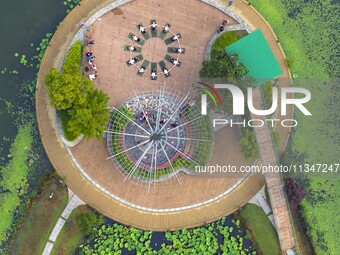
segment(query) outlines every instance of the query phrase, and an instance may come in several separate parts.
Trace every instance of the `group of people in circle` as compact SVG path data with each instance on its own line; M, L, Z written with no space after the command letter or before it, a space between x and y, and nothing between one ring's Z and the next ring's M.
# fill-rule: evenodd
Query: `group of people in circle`
M156 33L153 37L157 37L157 27L162 27L161 33L162 32L163 37L159 36L163 40L166 33L171 33L171 37L165 41L170 41L166 44L171 44L169 43L178 41L178 47L174 48L170 48L173 50L168 50L168 53L173 53L177 54L177 57L170 57L166 59L174 65L170 68L165 65L158 64L161 66L161 72L157 73L157 66L151 66L150 73L149 73L151 80L156 80L159 73L164 74L165 77L169 77L172 69L177 66L178 67L182 64L179 60L179 55L184 53L185 50L180 46L179 40L181 39L181 35L179 34L172 33L170 29L171 24L165 24L163 27L157 24L156 20L152 20L150 23L150 26L146 27L141 24L137 25L138 31L139 29L139 34L130 33L129 38L136 44L127 46L127 50L130 51L130 58L127 62L128 65L135 65L138 69L137 73L140 77L147 71L150 61L145 61L140 67L135 64L144 58L140 55L132 57L132 53L137 52L141 53L141 50L138 44L142 46L144 42L143 43L142 35L146 39L150 38L147 29L150 28L152 33Z

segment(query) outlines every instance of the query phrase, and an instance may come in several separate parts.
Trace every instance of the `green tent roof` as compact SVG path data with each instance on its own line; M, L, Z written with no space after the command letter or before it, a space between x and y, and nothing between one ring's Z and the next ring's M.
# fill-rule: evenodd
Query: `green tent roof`
M226 47L226 51L230 54L239 54L239 61L245 65L249 71L246 77L252 77L256 80L253 85L256 87L260 86L278 76L282 74L282 70L276 59L263 34L261 30L258 29L252 33L232 44Z

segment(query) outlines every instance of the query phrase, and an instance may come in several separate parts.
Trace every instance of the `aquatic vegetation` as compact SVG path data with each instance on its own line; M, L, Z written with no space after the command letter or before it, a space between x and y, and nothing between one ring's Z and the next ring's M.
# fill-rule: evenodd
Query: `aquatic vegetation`
M219 253L228 254L256 254L253 248L249 247L249 242L240 229L240 221L234 221L228 226L225 224L226 218L220 220L205 226L193 229L184 229L171 232L159 233L154 233L124 226L116 223L112 225L104 225L99 228L93 230L93 240L88 240L88 243L79 247L80 254L122 254L130 253L143 255L146 254L213 254ZM156 243L153 235L162 235L162 243ZM247 240L248 245L244 245Z
M62 3L68 8L66 11L68 13L78 4L82 1L80 0L67 0Z
M302 77L315 78L304 81L294 79L295 85L307 88L311 91L312 99L308 104L308 109L312 112L313 117L307 118L297 110L294 117L299 123L298 127L294 129L286 152L281 161L285 164L324 163L330 164L340 158L339 151L339 134L338 130L339 116L339 101L338 84L328 78L340 76L339 54L340 28L338 20L340 12L340 6L333 1L306 1L302 4L297 0L249 0L254 6L267 20L273 28L289 60L289 64L294 77ZM339 225L334 222L338 215L336 205L340 183L339 179L325 176L321 178L312 178L308 175L302 175L300 180L308 194L301 204L301 211L302 217L306 223L310 239L317 254L335 254L340 248L340 244L337 240L339 233ZM318 77L327 79L314 79Z
M32 126L28 124L19 128L18 133L14 141L10 150L10 160L8 164L0 168L1 177L0 196L0 247L2 242L7 240L9 233L13 231L11 227L13 223L13 217L15 216L17 207L20 205L22 197L25 195L28 189L29 185L27 180L29 172L29 165L33 159L29 156L33 142L32 131Z
M26 55L22 55L20 61L20 63L24 65L25 66L27 66L27 62Z

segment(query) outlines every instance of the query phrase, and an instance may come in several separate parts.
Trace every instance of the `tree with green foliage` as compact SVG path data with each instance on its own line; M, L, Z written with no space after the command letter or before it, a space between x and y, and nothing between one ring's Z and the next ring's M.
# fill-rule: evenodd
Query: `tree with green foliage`
M65 137L72 140L82 134L87 139L94 137L101 139L105 126L109 119L109 111L106 105L109 98L105 93L94 88L92 81L85 77L81 73L81 66L82 46L80 41L77 41L70 49L65 59L61 74L54 68L52 68L45 78L46 90L50 99L51 105L62 113L61 119Z
M94 226L95 226L97 222L97 218L95 214L90 212L83 212L76 215L76 221L79 228L83 233L88 234Z
M79 136L82 133L87 140L93 137L101 139L105 126L109 120L109 111L106 105L109 99L109 97L103 92L96 89L88 93L84 104L77 105L68 111L68 112L71 117L68 123L67 128L69 132L75 136Z
M255 134L253 130L249 128L243 128L242 131L242 135L239 141L239 142L241 146L241 151L245 157L246 159L251 158L255 159L259 158L259 152L256 141Z
M63 110L68 109L74 106L75 104L80 105L84 104L86 100L86 95L93 90L93 86L91 81L83 76L79 73L71 74L60 74L56 69L52 68L45 78L46 90L48 95L50 99L51 105L58 110Z
M202 65L202 69L200 71L200 77L203 78L241 78L248 74L248 70L243 64L238 61L238 55L234 54L230 55L223 49L214 48L211 52L211 60L205 60Z
M81 69L82 46L82 45L80 40L78 40L72 45L64 61L63 67L62 69L62 73L67 74L69 74L80 73Z
M200 71L200 77L203 80L210 78L219 80L220 79L228 79L232 83L236 85L244 91L247 85L246 79L238 80L234 80L243 78L249 71L243 64L238 62L238 55L228 55L224 49L213 47L211 51L211 60L206 60L202 63L202 67ZM217 90L223 99L223 104L221 109L224 114L230 114L232 111L232 97L231 93L227 90L223 89L217 89ZM211 98L209 96L209 106L214 105L214 102L211 102Z

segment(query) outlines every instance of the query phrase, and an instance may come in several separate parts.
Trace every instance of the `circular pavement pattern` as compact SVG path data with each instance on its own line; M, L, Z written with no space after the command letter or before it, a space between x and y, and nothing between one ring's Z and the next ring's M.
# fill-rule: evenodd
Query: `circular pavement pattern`
M181 34L172 32L171 28L171 24L167 23L162 26L157 24L156 20L150 20L150 25L146 27L141 23L137 25L138 34L130 32L127 37L133 42L133 45L128 44L124 46L124 51L129 51L129 60L125 61L128 66L133 66L137 68L137 74L140 78L146 73L150 75L151 80L157 80L157 75L163 74L168 79L171 75L171 70L176 67L180 67L182 63L179 59L180 55L185 53L185 49L181 47L180 40L183 36ZM156 54L153 52L163 52L164 55L160 54ZM164 60L168 61L168 65L166 64ZM177 47L170 47L175 45L175 42ZM174 54L177 56L170 55L168 54ZM142 64L138 65L140 61ZM146 43L147 47L144 47Z
M159 98L162 93L159 88L165 87L168 96L174 104L179 104L188 94L187 103L196 97L192 84L199 80L199 71L203 62L207 43L214 34L218 26L226 18L226 14L215 8L197 0L181 1L181 8L177 8L174 2L157 1L158 7L153 9L153 0L135 0L103 15L90 26L90 35L96 43L83 51L92 51L96 58L96 63L98 70L98 77L94 83L95 87L102 90L108 94L110 98L108 104L111 108L120 110L121 106L131 104L139 97L149 96ZM167 145L168 156L181 161L179 165L190 164L186 167L179 167L174 172L165 162L163 172L155 168L156 160L152 160L152 149L146 145L156 140L158 136L148 136L149 140L144 144L137 144L138 140L122 133L145 136L147 133L130 121L133 120L147 131L148 125L146 121L139 124L142 110L135 101L135 108L132 112L131 120L126 123L122 122L125 130L119 130L119 123L111 123L111 131L122 134L106 133L107 138L113 135L113 140L100 141L93 139L88 141L84 140L76 146L69 149L74 161L91 182L96 184L114 198L129 206L147 211L161 212L163 210L185 211L189 208L195 208L212 202L232 192L242 181L245 175L241 174L235 176L223 174L212 176L208 174L194 174L186 169L193 169L192 165L198 166L205 165L233 165L237 167L254 162L245 160L240 150L239 140L240 134L238 127L226 128L214 131L212 135L213 145L210 152L204 150L210 148L204 144L191 148L185 144L189 153L182 152L180 141L188 141L167 136L167 141L170 145L162 141L163 146ZM181 54L182 65L172 69L170 78L163 75L157 76L157 80L151 81L149 75L138 76L134 67L126 65L126 56L130 53L122 49L133 42L129 37L130 31L138 31L138 24L149 24L154 17L158 24L168 24L182 35L181 44L185 45L185 54ZM200 136L200 127L188 129L182 135L191 139L208 139ZM165 54L162 48L148 49L150 54L161 55ZM155 106L149 108L150 114L150 121L155 110L159 109L155 99ZM191 11L194 5L199 13L193 17ZM177 117L173 120L179 127L183 121ZM230 25L238 23L232 18L227 16ZM179 153L172 155L177 149L185 154L180 157ZM174 112L169 111L164 118L170 117ZM163 40L172 39L169 33ZM165 160L165 153L157 161ZM186 154L196 162L195 164L185 156ZM196 123L201 126L202 122L200 118ZM201 116L200 110L195 114ZM162 150L161 146L153 148ZM152 41L152 35L149 28L149 33ZM120 116L121 121L127 118ZM153 170L148 172L152 164ZM133 14L139 13L138 18ZM162 15L158 15L161 9ZM166 123L166 127L172 124ZM150 172L154 174L149 176Z
M107 133L107 143L110 156L125 176L124 180L129 179L150 183L164 181L174 176L179 182L178 172L182 171L188 174L195 174L195 166L205 166L211 155L212 147L212 135L208 117L201 115L199 107L195 106L195 101L189 99L188 96L179 91L166 89L162 86L160 91L154 91L141 93L123 103L119 108L113 110L110 121Z

